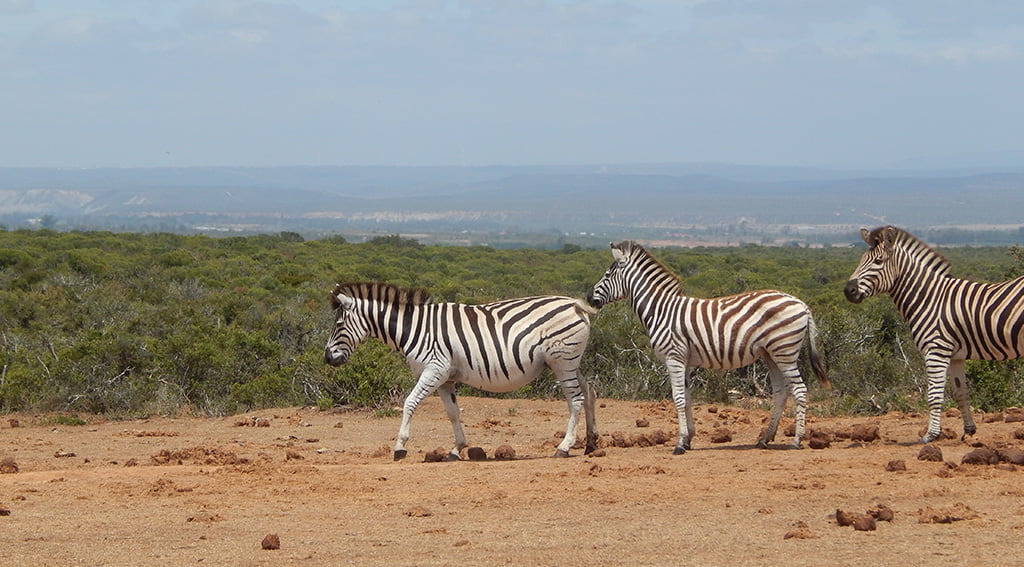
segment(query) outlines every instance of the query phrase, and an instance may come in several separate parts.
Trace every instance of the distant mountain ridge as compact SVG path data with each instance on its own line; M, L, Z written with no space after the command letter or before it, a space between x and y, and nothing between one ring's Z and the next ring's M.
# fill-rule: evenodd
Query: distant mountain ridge
M672 226L750 223L761 225L868 225L886 221L907 226L1024 225L1024 168L999 170L936 170L846 171L709 164L437 167L342 166L143 168L0 168L0 223L18 227L41 216L55 217L77 227L144 218L178 219L186 224L197 215L209 220L223 215L232 219L277 217L274 226L307 224L326 231L373 227L383 230L459 230L593 230L609 226Z

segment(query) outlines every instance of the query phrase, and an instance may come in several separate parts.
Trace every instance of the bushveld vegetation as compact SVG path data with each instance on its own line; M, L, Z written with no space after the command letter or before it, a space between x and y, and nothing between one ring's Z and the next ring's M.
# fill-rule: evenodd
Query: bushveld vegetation
M339 237L306 241L296 233L228 238L136 233L25 231L0 231L0 411L90 412L122 417L156 414L220 415L263 407L301 405L391 408L414 382L402 359L378 341L365 342L347 365L334 369L323 363L323 349L332 321L328 293L338 281L371 280L429 289L435 300L473 303L540 293L584 297L612 260L609 251L568 245L559 250L426 246L396 235L354 245ZM834 390L821 391L806 367L817 412L838 413L914 410L922 407L923 365L903 322L886 296L852 306L843 297L842 288L863 250L851 248L816 249L752 247L654 250L655 254L682 278L688 294L707 297L771 287L795 294L812 305ZM626 301L607 306L593 318L593 333L582 371L595 382L600 397L662 400L670 391L662 366L652 356L645 333ZM983 411L1024 404L1024 364L969 362L974 404ZM731 372L697 371L697 399L717 403L742 399L766 404L769 398L767 371L761 364ZM992 281L1024 272L1024 252L1017 248L944 248L956 275ZM561 397L549 372L529 386L507 396Z

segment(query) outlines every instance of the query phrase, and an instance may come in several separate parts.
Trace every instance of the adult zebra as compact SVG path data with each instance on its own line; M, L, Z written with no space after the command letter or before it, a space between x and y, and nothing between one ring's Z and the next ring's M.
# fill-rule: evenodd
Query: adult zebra
M924 357L927 375L927 399L929 407L929 424L921 442L929 443L941 434L941 414L947 375L952 384L954 397L961 411L965 435L973 435L977 430L969 407L969 386L966 378L964 364L966 359L1003 360L1021 357L1024 353L1024 277L1000 283L985 283L950 277L950 262L928 245L907 231L891 226L883 226L870 231L861 228L861 236L869 247L843 290L849 302L859 303L869 296L887 293L908 323L914 340Z
M573 445L581 407L586 406L586 453L595 449L597 436L592 389L579 374L580 361L589 339L590 326L589 315L596 312L580 300L564 297L528 297L472 306L454 303L431 303L428 292L421 289L406 289L387 284L362 282L338 284L330 297L336 320L325 350L325 361L334 367L343 364L366 336L376 337L404 356L411 370L418 375L417 383L404 402L402 419L394 450L394 460L405 458L412 414L423 399L437 389L453 426L455 445L447 459L457 460L466 443L456 399L455 384L461 383L490 392L510 392L534 380L546 366L553 371L568 401L570 415L564 439L558 446L555 456L566 456Z
M763 448L774 439L788 393L792 394L796 402L796 430L793 446L800 447L805 425L807 390L798 368L798 359L805 337L809 338L812 367L824 387L830 386L815 344L816 327L808 306L793 296L774 290L753 291L714 299L703 299L684 296L680 279L641 246L631 240L611 245L614 261L601 279L594 286L587 298L592 306L599 307L628 296L636 313L648 332L655 355L666 364L679 423L679 437L673 454L682 454L689 449L694 432L688 368L731 369L748 365L760 359L766 363L771 377L774 404L770 423L756 445Z

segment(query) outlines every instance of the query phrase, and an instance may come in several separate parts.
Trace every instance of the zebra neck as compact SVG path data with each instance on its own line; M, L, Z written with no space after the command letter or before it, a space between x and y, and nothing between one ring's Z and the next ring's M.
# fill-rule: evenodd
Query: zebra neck
M909 321L915 321L919 315L929 312L936 302L935 297L941 293L946 288L950 278L925 271L911 272L912 277L900 277L895 281L890 295L895 305L902 315Z
M366 314L371 322L369 334L374 337L379 339L391 348L405 355L410 343L416 335L425 314L424 309L429 306L406 303L399 304L391 303L378 303Z

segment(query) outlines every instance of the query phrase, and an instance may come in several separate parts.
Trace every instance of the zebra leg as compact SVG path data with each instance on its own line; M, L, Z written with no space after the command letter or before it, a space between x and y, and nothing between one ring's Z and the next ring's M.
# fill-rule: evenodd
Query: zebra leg
M401 424L396 439L394 450L394 460L399 461L407 456L405 445L409 437L411 420L412 416L419 404L424 399L440 386L440 372L436 370L424 370L413 389L407 397L403 405L403 412Z
M963 420L964 436L975 434L977 429L970 409L969 400L969 385L966 378L963 360L951 360L947 373L949 379L953 386L953 396L958 405Z
M557 447L554 457L567 457L576 440L576 433L581 409L584 404L585 393L582 389L588 386L581 384L577 373L560 372L557 377L568 402L569 417L565 435L562 441Z
M919 441L926 444L938 439L941 433L941 414L945 390L945 382L947 369L950 363L949 358L942 354L937 354L934 350L930 350L925 353L925 362L928 379L927 401L929 408L929 420L927 432Z
M460 411L458 407L454 382L449 381L439 386L438 392L446 412L452 424L455 440L455 446L449 454L447 458L448 461L456 461L460 460L461 451L467 446L464 431L461 424Z
M691 442L695 429L691 406L689 402L689 386L687 378L687 367L682 361L675 358L667 358L666 363L672 391L673 401L677 411L677 417L679 425L679 436L673 452L674 455L681 455L691 448Z

